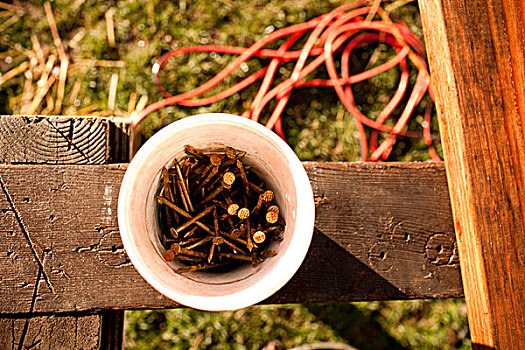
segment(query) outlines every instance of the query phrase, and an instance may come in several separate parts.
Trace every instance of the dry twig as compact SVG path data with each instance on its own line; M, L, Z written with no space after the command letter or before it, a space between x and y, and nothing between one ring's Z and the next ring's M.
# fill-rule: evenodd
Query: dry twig
M7 28L18 21L20 17L16 15L14 15L9 18L9 19L4 22L0 24L0 32L4 31Z
M12 69L6 73L0 76L0 86L7 81L17 75L24 72L29 66L29 62L25 61L18 66Z
M112 7L105 14L106 25L107 33L107 37L108 43L110 47L115 47L116 42L115 44L114 25L113 16L116 11L116 8Z
M118 82L118 74L114 73L113 73L111 77L109 89L108 100L108 110L112 112L115 108L115 102L117 90Z

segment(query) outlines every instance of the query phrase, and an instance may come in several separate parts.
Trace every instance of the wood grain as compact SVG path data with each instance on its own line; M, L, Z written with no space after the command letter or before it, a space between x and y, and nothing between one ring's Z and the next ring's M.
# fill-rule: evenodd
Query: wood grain
M0 116L0 163L84 164L100 164L126 161L128 157L127 128L114 123L111 118L87 117L12 116Z
M118 124L111 118L14 116L0 116L0 163L20 164L25 163L52 164L93 164L128 160L128 128L122 124ZM0 342L0 349L7 349L8 345L18 348L52 349L56 348L109 349L120 349L122 345L124 311L108 311L93 315L73 313L66 317L44 316L34 316L34 305L39 297L40 283L35 283L32 300L26 318L0 318ZM38 262L35 272L35 281L40 281L42 277L44 256L32 255ZM35 243L31 242L30 246L36 253Z
M473 344L479 348L525 349L525 261L523 253L525 247L525 136L523 127L525 123L525 6L522 0L461 1L457 0L421 0L420 4L446 162L449 185L471 333Z
M272 303L373 300L388 299L461 297L462 291L444 166L428 163L365 164L361 163L304 163L313 186L316 203L316 229L311 248L305 261L296 275L282 290L265 302ZM28 313L34 297L35 281L39 287L38 298L34 302L33 313L84 311L107 309L132 309L173 307L177 305L152 289L138 274L126 256L119 235L116 216L119 186L126 169L124 165L57 166L0 166L1 182L6 191L0 197L0 236L0 314ZM35 257L40 257L44 273L36 280L38 265Z
M17 319L18 318L4 319L0 318L0 328L2 331L2 337L0 337L0 349L77 349L92 350L99 349L99 345L101 341L100 326L100 317L95 315L81 317L71 316L42 316ZM19 334L24 334L24 337L20 338ZM23 329L28 329L25 333Z

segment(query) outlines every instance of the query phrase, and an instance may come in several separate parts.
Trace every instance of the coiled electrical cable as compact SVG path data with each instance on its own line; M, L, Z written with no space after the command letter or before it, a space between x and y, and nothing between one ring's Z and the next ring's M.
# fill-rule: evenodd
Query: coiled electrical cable
M441 160L434 147L430 126L432 105L428 104L425 110L421 135L407 130L407 123L427 92L433 97L429 86L430 80L423 44L404 22L399 20L393 21L381 7L369 6L367 1L359 1L338 7L330 12L305 22L277 30L265 36L248 48L231 46L207 45L182 47L166 53L154 67L154 76L157 87L165 98L151 104L132 117L132 124L135 128L147 115L159 109L175 104L192 107L212 104L236 93L262 79L259 89L249 109L241 115L257 122L270 101L275 100L275 106L265 125L284 139L282 123L282 114L294 89L312 87L330 87L334 89L342 103L352 116L359 134L361 146L361 160L366 161L386 160L399 136L424 139L431 157L435 161ZM190 91L172 96L164 87L158 75L171 57L194 52L211 52L238 55L235 59L207 82ZM373 119L363 114L359 109L353 96L352 85L369 79L391 69L398 69L402 72L395 93L377 117ZM397 54L385 63L350 76L350 58L352 50L378 42L391 46ZM238 83L212 96L201 96L219 84L245 62L254 57L271 59L267 66L245 78ZM280 65L295 60L295 65L290 76L274 86L273 81ZM324 64L330 79L308 79L309 75ZM392 126L384 124L408 94L401 113ZM418 71L415 83L409 90L409 67L415 67ZM301 50L289 50L302 36L307 39ZM279 39L286 39L277 50L264 48ZM340 73L336 67L335 53L340 53ZM379 133L389 134L379 143ZM372 20L377 14L381 19ZM370 128L368 137L365 127Z

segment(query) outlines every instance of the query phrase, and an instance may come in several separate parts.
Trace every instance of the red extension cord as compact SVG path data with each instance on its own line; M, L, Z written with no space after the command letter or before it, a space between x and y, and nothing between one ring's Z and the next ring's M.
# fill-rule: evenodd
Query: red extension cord
M165 54L160 60L154 72L156 84L161 92L166 98L151 104L134 116L132 123L134 128L149 114L161 108L175 104L194 107L211 104L234 94L263 78L261 85L250 107L242 116L258 121L264 107L275 97L276 105L266 125L284 139L281 116L284 109L294 88L316 87L333 87L345 107L353 117L360 137L362 151L361 155L362 161L377 161L387 159L398 135L417 137L421 136L404 130L413 112L427 91L432 95L429 85L430 78L425 60L425 53L423 45L417 36L411 32L406 24L400 21L392 22L383 9L369 6L366 0L341 6L330 12L307 22L286 27L267 35L248 48L228 46L210 45L192 46L179 48ZM171 57L192 52L213 52L238 55L231 63L210 80L193 90L174 96L168 93L158 78L162 68ZM402 72L396 92L375 120L369 118L360 112L356 105L353 95L351 85L371 78L397 66ZM349 60L352 50L377 42L386 43L395 49L397 55L381 65L351 76L349 74ZM254 73L240 82L212 96L197 99L218 84L231 74L244 62L253 57L271 58L270 63L264 68ZM402 112L393 127L383 124L399 104L408 91L409 69L406 61L407 57L418 70L417 78ZM431 104L425 110L422 134L430 155L434 161L441 161L432 144L432 139L430 130ZM294 60L296 63L291 76L272 88L272 82L279 65ZM331 79L325 80L319 79L305 80L307 76L324 63ZM304 35L309 35L303 49L296 51L289 51L290 47ZM280 38L288 38L277 50L263 48L269 44ZM341 52L341 73L337 72L333 56L334 52ZM390 135L378 144L378 132L385 132ZM382 16L382 20L366 20L363 16L375 17L376 11ZM371 128L369 140L365 132L365 125ZM307 64L308 57L315 57L312 61Z

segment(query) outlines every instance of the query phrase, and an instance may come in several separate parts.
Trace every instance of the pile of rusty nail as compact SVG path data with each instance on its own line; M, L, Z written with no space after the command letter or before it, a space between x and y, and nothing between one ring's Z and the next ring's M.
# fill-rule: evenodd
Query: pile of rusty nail
M174 270L179 273L216 268L220 266L236 267L241 263L250 262L254 268L267 258L277 255L275 250L269 249L270 242L281 242L285 224L278 206L274 204L274 194L250 167L242 162L246 153L227 146L222 150L206 153L187 144L184 148L185 155L183 159L173 161L173 167L162 169L160 192L156 199L160 205L161 233L161 241L165 250L164 257L167 261L178 260L186 266Z

